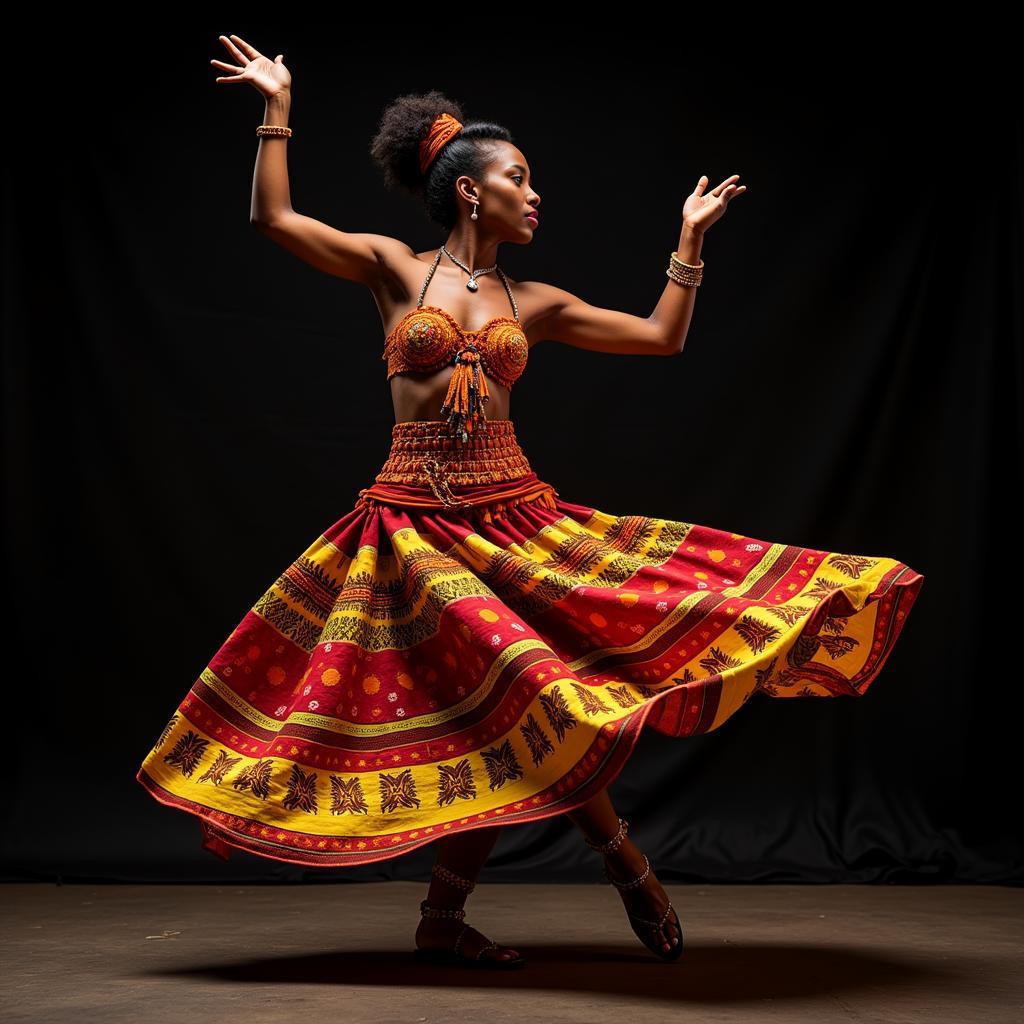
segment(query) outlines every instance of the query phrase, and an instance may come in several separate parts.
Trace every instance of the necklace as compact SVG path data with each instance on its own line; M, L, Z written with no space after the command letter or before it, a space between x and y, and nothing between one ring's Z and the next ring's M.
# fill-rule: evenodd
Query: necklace
M458 266L470 274L470 278L466 285L467 289L474 292L478 290L478 285L476 281L476 277L496 270L498 265L496 264L488 268L480 269L473 271L449 251L444 244L440 249Z

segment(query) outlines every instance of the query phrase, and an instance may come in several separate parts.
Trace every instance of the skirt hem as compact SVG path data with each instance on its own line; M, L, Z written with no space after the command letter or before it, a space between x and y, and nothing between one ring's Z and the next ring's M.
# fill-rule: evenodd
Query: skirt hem
M269 842L242 835L229 829L226 824L233 820L240 825L249 821L172 794L163 789L141 768L136 775L137 780L159 803L190 813L199 819L202 848L223 860L229 860L232 848L281 862L314 867L353 867L392 859L455 833L485 827L530 823L563 814L578 808L615 781L630 757L656 701L676 692L669 689L651 699L630 716L601 728L613 728L621 724L612 750L602 769L588 776L571 798L550 797L529 810L515 810L493 815L490 820L435 828L436 833L402 843L398 850L395 843L370 852L344 853L334 852L306 857L299 853L285 855L268 848ZM259 824L272 833L280 829Z
M135 779L159 802L199 818L202 848L226 862L234 849L281 862L323 868L352 867L392 859L454 833L480 828L533 822L573 811L613 783L626 765L645 726L668 736L680 737L709 731L709 723L717 710L725 674L716 678L691 681L699 693L703 712L687 726L684 711L692 697L687 682L652 694L633 712L597 728L609 742L599 767L579 763L563 775L557 786L582 775L586 776L571 794L549 793L526 798L487 814L471 814L462 822L423 828L421 837L395 842L382 838L344 841L346 846L366 845L374 849L309 851L308 856L288 845L286 854L273 842L272 833L293 831L208 807L165 790L140 767ZM866 664L859 676L830 687L832 696L863 697L888 660L925 578L902 563L865 600L865 606L889 596L895 589L894 604L888 619L892 626L875 659ZM808 644L813 647L818 629L831 617L857 611L844 593L838 592L822 599L806 619L790 650L798 652L792 667L821 685L836 683L824 669L806 663ZM742 703L758 692L765 696L795 698L820 695L805 691L777 691L758 682ZM309 838L310 847L333 842L329 837ZM242 828L259 829L261 837L245 835L237 831ZM733 710L719 725L732 718Z

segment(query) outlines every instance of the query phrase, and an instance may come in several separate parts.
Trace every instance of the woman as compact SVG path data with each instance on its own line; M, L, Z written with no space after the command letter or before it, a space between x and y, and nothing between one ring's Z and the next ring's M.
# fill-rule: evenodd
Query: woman
M396 419L388 460L353 508L290 564L239 624L186 695L137 774L154 798L198 816L207 849L225 858L233 846L281 861L322 866L354 865L389 858L434 841L438 852L415 940L420 959L501 968L523 966L519 951L492 942L465 922L463 906L502 826L566 813L605 860L605 877L618 888L635 934L661 959L674 960L684 948L679 917L606 793L645 726L680 737L717 728L756 691L779 697L862 695L887 659L924 579L902 562L768 542L695 524L635 515L614 515L564 500L528 466L509 418L510 389L523 372L532 346L544 338L595 351L668 356L682 351L702 272L702 235L746 189L732 175L707 194L705 175L685 201L678 248L669 261L665 291L648 319L592 306L556 286L508 279L497 264L500 243L529 244L537 228L539 200L526 158L500 125L464 122L459 106L438 92L398 98L385 112L371 150L390 184L410 187L448 236L440 249L417 253L395 238L338 231L291 209L286 161L291 78L280 57L270 61L238 36L220 37L235 63L210 62L227 73L216 82L249 82L266 97L253 192L252 221L262 232L319 270L368 285L380 309Z

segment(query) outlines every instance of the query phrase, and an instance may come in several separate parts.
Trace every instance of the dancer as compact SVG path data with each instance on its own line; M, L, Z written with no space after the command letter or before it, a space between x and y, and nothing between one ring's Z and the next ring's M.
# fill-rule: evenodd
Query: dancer
M679 915L607 794L645 725L672 737L717 729L756 692L775 697L862 696L885 664L924 579L894 558L830 552L637 512L605 511L567 500L531 468L509 416L511 390L542 339L600 352L670 357L681 354L705 264L700 256L704 234L745 190L733 174L711 190L703 174L683 204L679 244L669 257L664 291L649 318L590 305L554 285L510 279L498 265L500 244L528 245L539 228L540 198L526 157L503 126L466 119L459 104L438 91L399 97L386 108L370 150L390 185L410 188L446 236L438 248L418 253L390 236L343 232L291 209L287 169L291 76L280 55L271 60L235 35L220 38L231 57L217 83L250 83L266 98L253 186L252 220L264 234L316 268L370 287L382 316L386 368L395 410L390 452L373 484L358 491L353 508L306 547L257 600L187 692L136 774L155 799L198 817L205 849L226 858L233 847L297 865L348 866L385 860L432 842L438 853L414 942L420 960L503 969L523 966L521 951L494 942L466 922L464 905L502 827L567 814L604 861L605 876L619 891L634 933L657 957L673 961L684 949Z

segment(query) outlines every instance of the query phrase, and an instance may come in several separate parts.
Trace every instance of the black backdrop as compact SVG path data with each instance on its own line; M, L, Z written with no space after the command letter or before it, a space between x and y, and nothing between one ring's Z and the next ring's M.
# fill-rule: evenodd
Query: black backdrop
M664 267L679 235L681 202L703 172L715 183L735 172L748 187L704 238L705 274L684 354L671 360L613 356L542 342L513 394L512 415L532 466L567 498L611 512L659 515L806 546L899 558L927 576L921 596L889 661L863 700L753 700L716 732L683 741L648 732L610 792L664 881L1022 881L1019 787L1020 679L1015 621L1021 519L1009 491L1022 480L1023 127L989 82L970 90L927 68L906 88L808 57L768 70L640 48L603 53L540 35L506 61L474 36L454 41L444 61L417 35L357 46L319 31L194 22L149 36L91 39L88 74L64 90L37 64L30 110L10 137L4 180L6 551L9 566L2 865L4 879L220 880L424 878L434 849L349 871L315 871L235 852L227 864L200 850L197 820L154 802L133 776L193 678L277 572L350 508L386 457L393 415L381 357L382 327L369 291L304 265L247 223L261 99L251 87L214 85L218 32L237 32L271 55L282 51L294 78L289 159L294 208L345 229L393 234L424 250L443 240L409 197L386 192L367 150L383 106L396 94L438 88L460 98L468 115L506 122L529 159L545 215L532 245L502 249L509 274L550 281L594 303L647 315L665 284ZM599 863L564 816L503 831L483 879L598 880Z

